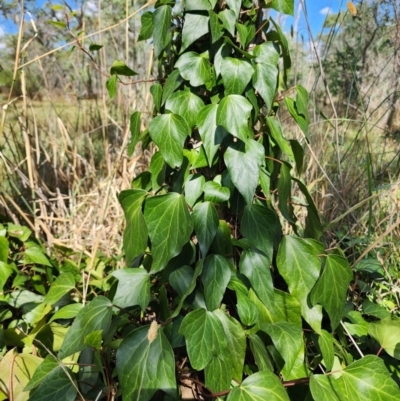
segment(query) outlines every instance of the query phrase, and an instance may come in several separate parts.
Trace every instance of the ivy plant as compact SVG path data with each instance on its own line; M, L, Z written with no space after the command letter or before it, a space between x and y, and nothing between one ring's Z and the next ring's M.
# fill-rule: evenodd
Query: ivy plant
M132 187L118 196L127 221L123 241L127 268L111 269L105 263L89 263L90 268L58 264L32 245L23 252L26 262L36 273L16 282L17 269L9 253L17 232L12 225L0 227L0 283L4 292L0 299L0 345L4 355L0 365L0 398L37 401L67 401L97 399L137 401L189 399L217 399L229 401L354 401L396 401L400 396L398 373L400 322L372 303L353 302L353 272L341 250L326 250L321 240L323 229L315 206L301 177L303 169L303 146L284 132L279 118L283 108L307 137L309 126L307 90L299 85L287 91L291 63L288 41L278 24L267 14L271 9L293 15L294 1L206 0L157 0L153 10L143 13L139 40L152 40L158 81L150 89L154 102L153 115L146 131L140 132L141 113L132 114L130 153L138 142L155 150L147 170L133 180ZM119 75L132 75L131 69L119 60L107 86L114 97ZM294 192L303 194L302 206L308 215L303 225L297 218L291 197ZM27 245L23 229L18 229L18 242Z

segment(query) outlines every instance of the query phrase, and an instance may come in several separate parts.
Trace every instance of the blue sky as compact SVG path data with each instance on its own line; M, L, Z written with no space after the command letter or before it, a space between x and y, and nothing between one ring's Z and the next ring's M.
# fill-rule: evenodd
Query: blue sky
M314 38L317 33L321 31L326 15L330 12L337 12L345 9L345 0L305 0L308 16L313 34ZM12 21L8 21L1 18L0 21L0 37L6 32L15 32L17 29ZM299 35L303 35L306 41L308 39L308 31L303 12L299 22L298 29ZM285 31L289 31L294 22L294 17L287 17L285 21ZM62 4L62 0L51 0L51 4ZM40 6L48 2L44 0L37 0L37 4ZM297 7L299 0L295 0L296 6ZM68 1L72 5L75 1ZM354 3L357 4L356 0Z

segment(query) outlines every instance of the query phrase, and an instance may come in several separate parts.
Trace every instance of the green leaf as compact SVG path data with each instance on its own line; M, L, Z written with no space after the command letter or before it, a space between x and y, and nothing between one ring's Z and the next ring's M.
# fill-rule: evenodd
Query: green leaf
M219 21L218 15L214 12L210 10L209 13L210 20L209 20L211 32L212 39L212 43L214 43L220 39L223 35L223 30L221 25Z
M241 222L241 231L244 237L250 241L252 245L261 251L267 256L269 260L272 260L274 244L280 241L280 226L279 221L275 213L267 207L259 205L247 205L244 210L243 216Z
M210 17L199 14L195 14L185 13L185 20L182 32L182 46L180 52L181 53L186 49L193 43L198 39L209 32L209 28L208 23Z
M2 261L0 261L0 291L2 291L4 286L9 278L13 272L13 271L9 265Z
M213 311L219 307L231 276L230 264L226 258L220 255L213 254L205 259L201 278L204 288L204 293L206 305L208 310Z
M384 319L391 316L390 312L386 310L383 306L379 305L374 302L370 301L369 299L365 299L363 303L362 304L362 313L368 315L376 317L380 319Z
M76 317L79 312L83 307L83 304L79 303L75 303L73 304L67 305L60 309L51 317L50 322L51 322L58 319L71 319Z
M153 191L157 191L161 188L165 181L166 168L167 166L160 151L157 151L152 157L148 169L151 173L151 185Z
M275 96L277 81L278 74L278 70L276 66L272 64L264 62L260 62L255 65L255 70L252 81L254 87L258 92L261 96L264 101L268 111L270 111L272 106L273 101Z
M52 266L47 257L39 247L35 246L25 250L23 254L24 255L25 263L33 263L42 265L52 267Z
M204 106L204 102L197 96L188 90L179 91L170 96L166 103L165 108L178 115L184 118L189 128L193 128L196 124L197 116L199 112Z
M221 126L217 126L216 118L217 116L218 104L211 104L204 107L199 111L196 122L203 144L204 149L208 160L208 165L211 166L215 155L227 134L228 134L226 130Z
M302 175L303 170L304 150L303 148L297 140L293 139L289 141L290 143L293 155L296 165L296 169L299 175Z
M365 338L368 334L368 330L369 326L368 322L364 320L360 312L356 311L351 311L347 313L347 317L350 319L351 323L347 322L344 323L347 329L352 336L355 336L361 339L365 339Z
M188 265L184 265L173 271L169 276L169 282L172 288L177 292L180 297L183 297L190 285L194 274L194 270Z
M332 370L334 359L333 336L326 331L322 329L320 335L318 339L318 344L321 350L324 363L325 366L327 371L328 371Z
M300 115L302 115L307 123L307 125L310 121L308 113L308 104L309 98L307 90L302 86L297 84L296 89L296 100L295 105L297 110Z
M249 344L254 357L255 362L260 372L261 371L265 371L274 372L274 368L272 362L265 345L262 340L258 334L253 334L248 337L249 339Z
M378 322L373 322L369 323L368 334L375 339L386 352L391 356L397 359L400 359L400 320L389 317Z
M119 201L124 211L126 222L126 226L123 238L123 244L125 253L125 257L128 265L132 263L136 257L141 256L147 247L148 237L148 231L142 211L142 204L147 195L147 191L140 189L133 189L122 191L119 196Z
M186 11L207 11L212 9L213 7L209 0L186 0Z
M222 203L230 199L230 193L229 188L224 187L219 184L219 183L212 181L208 181L203 185L204 197L205 201L209 201L218 204Z
M278 206L280 211L285 219L289 222L293 224L295 223L295 217L293 213L292 209L290 205L291 199L291 178L290 169L292 168L287 165L289 164L282 162L280 170L280 174L277 187L279 199L278 200Z
M149 11L144 13L143 13L141 17L141 26L140 33L138 39L138 41L146 40L151 38L153 33L153 13Z
M337 393L334 387L334 382L336 381L332 376L322 375L311 375L310 382L310 389L314 400L323 401L343 401L337 397L343 392Z
M226 0L227 6L228 4L229 9L233 10L235 13L237 19L239 16L240 11L242 4L242 0Z
M0 237L0 262L2 262L7 263L8 259L9 247L9 243L7 239L5 237L1 236Z
M84 340L84 344L89 347L99 350L101 349L102 338L103 330L97 330L90 333L86 336Z
M263 325L262 330L266 332L271 338L275 346L284 360L285 364L281 372L284 380L288 380L297 379L308 375L304 360L304 349L305 347L303 337L303 329L289 322L279 322L279 323Z
M157 113L160 111L162 96L162 87L160 83L155 83L150 87L150 91L152 95L155 109Z
M249 327L255 324L259 321L259 311L256 304L249 298L248 294L240 291L236 291L237 297L237 308L240 320L245 326Z
M144 313L150 300L150 275L144 268L125 268L114 271L112 275L118 279L118 286L113 301L114 304L122 308L139 305Z
M308 295L319 277L320 269L320 263L318 257L318 250L305 240L287 235L283 239L280 245L277 256L277 266L280 273L288 285L290 293L298 300L301 306L302 316L318 334L321 329L322 311L321 307L317 305L311 308L308 302Z
M157 390L161 390L172 396L176 396L175 361L173 351L168 341L163 332L162 328L154 320L150 326L141 327L135 330L126 337L118 348L116 356L116 367L122 390L124 400L128 401L149 401L153 396Z
M185 197L188 204L191 208L194 205L203 192L203 187L205 183L205 178L203 175L199 174L190 174L185 182L184 191L185 189Z
M274 118L270 117L267 117L266 120L271 135L274 141L279 147L282 151L284 153L290 157L292 159L294 158L292 150L289 142L284 138L281 125L280 125L279 121Z
M106 87L108 91L110 99L112 99L116 96L117 92L118 75L112 75L106 82Z
M138 75L138 73L137 73L131 69L121 60L115 60L112 65L110 69L110 74L113 75L132 76Z
M172 8L168 5L164 5L159 7L154 11L153 16L153 32L154 56L157 60L168 43L168 32L170 28L171 24Z
M205 384L207 388L214 392L218 392L226 390L230 385L232 378L232 367L230 363L231 362L214 355L211 360L204 370L205 376Z
M251 104L245 97L238 95L230 95L223 98L218 106L216 118L217 120L217 125L220 125L233 136L235 136L245 142L247 141L248 133L248 121L252 108Z
M222 10L224 11L219 12L218 16L222 23L225 29L233 36L235 35L235 26L237 18L235 13L234 11L229 9Z
M244 198L245 198L247 205L252 205L254 194L259 181L260 169L261 166L264 162L264 149L263 145L249 138L245 143L241 142L232 142L226 150L224 154L224 160L230 175L232 182Z
M58 357L62 359L76 352L78 352L85 348L84 340L87 335L94 331L100 330L107 331L111 323L112 311L112 303L106 298L102 296L97 296L80 311L67 333L60 350Z
M172 114L164 114L156 117L149 123L149 132L151 137L160 150L165 160L172 168L181 166L183 159L183 145L185 140L190 134L190 129L184 118L178 115L170 113Z
M239 383L242 379L244 362L246 350L246 338L245 331L237 320L229 316L220 309L214 311L214 313L222 323L227 341L226 353L224 355L224 359L229 360L232 368L232 377Z
M47 22L52 25L58 28L65 29L67 28L67 26L66 22L60 21L48 20Z
M258 45L254 48L253 53L256 56L255 61L258 63L265 63L269 65L273 65L276 66L279 60L280 56L279 48L273 41L268 41ZM276 87L276 82L275 85Z
M30 236L32 232L27 227L13 224L14 223L8 223L7 228L7 232L10 237L14 237L18 239L22 242L25 242Z
M55 369L60 366L60 362L52 355L47 355L46 357L40 364L34 372L33 376L29 381L24 390L25 391L29 391L37 387L43 380L48 375Z
M235 24L237 30L240 44L243 49L246 47L248 35L249 35L249 32L246 26L242 24L238 23Z
M211 76L211 69L209 61L205 55L200 55L195 52L188 52L181 55L178 60L175 64L175 67L179 69L180 74L184 79L190 81L191 86L195 87L206 84L210 80Z
M233 94L241 95L244 91L247 85L250 81L254 72L254 70L250 63L244 60L230 57L227 57L222 60L221 67L221 73L223 80L225 91L225 96Z
M141 119L141 113L139 112L135 112L131 115L130 120L130 126L131 140L128 147L128 155L130 158L133 154L140 137Z
M287 97L285 97L285 104L289 112L294 119L297 124L303 132L308 139L308 124L303 116L300 114L298 112L295 105L295 101L291 98Z
M227 398L227 401L259 401L263 400L274 401L290 401L285 389L278 377L273 373L267 371L263 371L251 375L244 380L240 385L232 389Z
M44 303L45 302L51 305L55 304L61 297L69 292L75 288L75 281L73 273L64 273L59 276L52 284L49 290L44 299Z
M241 255L239 264L240 272L249 279L251 285L257 295L266 307L272 309L274 304L274 291L270 268L271 260L258 250L256 249L250 249L244 251Z
M205 257L209 249L218 229L219 223L218 215L215 207L213 203L208 202L197 204L193 211L192 216L194 228L199 245L202 256Z
M151 248L153 260L152 269L153 273L160 271L165 267L169 260L178 255L185 244L189 241L193 228L193 223L185 202L185 197L176 193L169 193L164 195L156 196L147 199L145 206L144 215L149 232L149 236L151 240Z
M348 286L353 277L352 271L350 266L346 259L340 256L331 254L327 256L325 265L321 275L310 295L311 304L320 304L327 312L330 318L332 330L335 330L343 316L345 305Z
M174 92L184 81L183 76L182 78L178 69L176 69L167 77L163 90L162 101L161 105L164 105L165 103L168 99Z
M33 308L29 307L32 305L25 305L24 310L23 319L32 326L39 322L40 321L52 310L51 306L45 303L41 303L37 305L36 304L32 304L35 305Z
M204 309L197 309L186 315L182 322L179 332L185 336L186 342L187 350L192 367L197 370L203 370L209 363L213 356L220 356L224 355L227 345L227 341L222 323L219 319L213 312L209 312Z
M294 14L294 0L272 0L268 7L270 7L284 14L287 14L293 16Z

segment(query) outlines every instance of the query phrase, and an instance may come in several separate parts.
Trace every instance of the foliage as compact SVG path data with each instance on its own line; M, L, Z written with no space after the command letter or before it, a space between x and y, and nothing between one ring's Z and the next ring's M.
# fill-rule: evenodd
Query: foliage
M124 245L127 268L116 270L114 259L76 260L50 258L40 244L29 240L30 230L10 223L0 227L1 307L0 346L4 356L0 364L0 399L72 401L76 399L179 400L186 385L191 387L195 399L214 398L236 401L262 400L398 400L400 391L395 380L398 364L398 320L358 304L348 289L354 274L344 255L337 249L326 250L320 239L322 227L313 201L297 172L302 172L303 151L298 141L285 139L279 116L285 108L306 135L308 130L308 93L299 85L293 98L276 96L280 79L284 83L290 64L288 43L279 26L270 18L263 21L263 6L283 12L293 12L293 0L272 1L257 8L251 1L230 0L220 4L213 0L187 0L184 5L170 0L158 0L154 10L143 14L141 39L153 39L159 81L150 89L154 99L154 115L146 131L140 132L138 111L132 117L132 148L140 138L143 147L157 145L148 170L133 180L131 189L121 192L119 198L126 217ZM309 215L303 227L294 212L292 194L295 187L305 196L302 205ZM111 75L128 77L134 71L118 62ZM291 234L283 235L282 224L291 226ZM112 97L117 79L108 86Z

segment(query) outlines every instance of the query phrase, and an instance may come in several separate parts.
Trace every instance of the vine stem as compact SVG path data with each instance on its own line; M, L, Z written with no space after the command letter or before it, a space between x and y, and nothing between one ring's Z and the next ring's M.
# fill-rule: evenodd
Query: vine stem
M364 356L364 355L358 346L353 337L349 332L345 326L343 322L344 321L340 321L341 325L349 337L362 359Z

